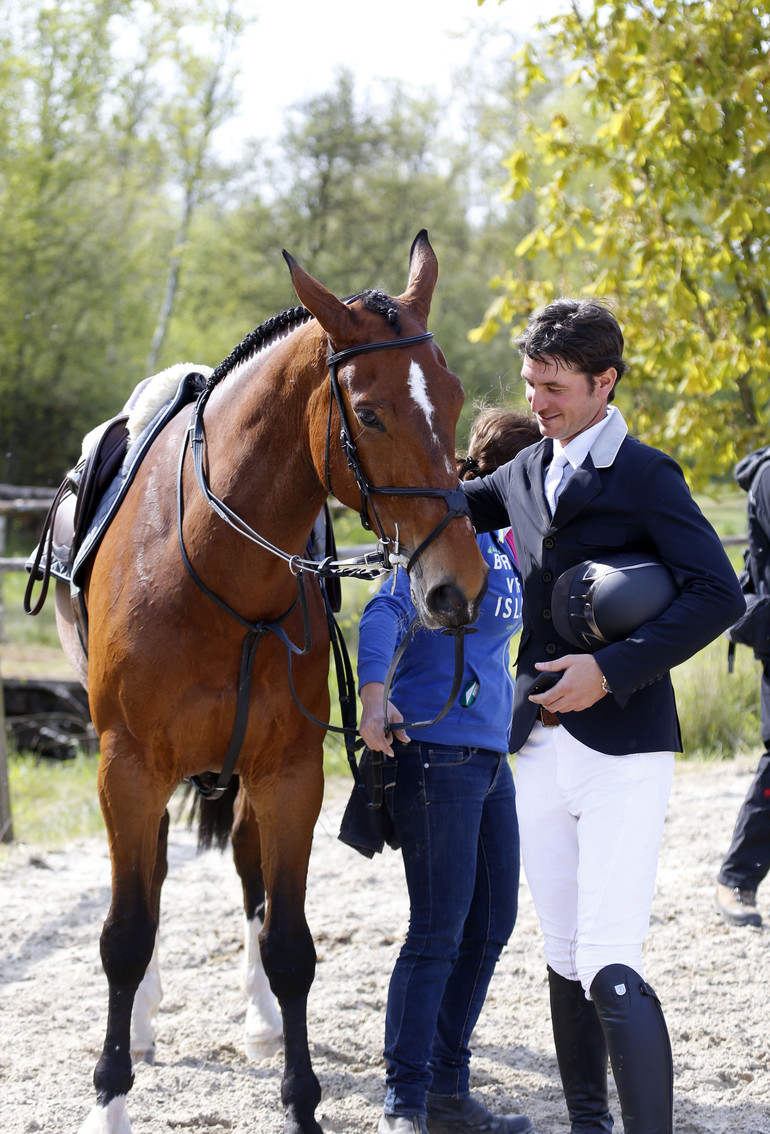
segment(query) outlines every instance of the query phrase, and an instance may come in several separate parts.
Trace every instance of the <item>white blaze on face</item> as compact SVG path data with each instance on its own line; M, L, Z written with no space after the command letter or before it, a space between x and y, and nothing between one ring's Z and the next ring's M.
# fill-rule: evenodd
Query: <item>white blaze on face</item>
M409 375L409 386L410 392L415 402L424 413L434 441L438 444L438 439L433 428L434 408L428 394L424 374L420 366L416 361L412 360L410 364Z

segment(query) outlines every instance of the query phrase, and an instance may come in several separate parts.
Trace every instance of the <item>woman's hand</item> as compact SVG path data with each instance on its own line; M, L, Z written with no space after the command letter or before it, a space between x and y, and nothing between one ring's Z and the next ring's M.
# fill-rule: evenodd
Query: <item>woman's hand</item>
M362 707L361 721L359 731L365 743L370 749L382 752L392 757L394 753L392 747L392 739L394 735L401 742L408 743L410 739L403 730L384 729L386 722L383 716L384 683L370 682L362 686L359 694ZM387 711L387 721L396 724L403 721L403 716L394 704L388 700Z

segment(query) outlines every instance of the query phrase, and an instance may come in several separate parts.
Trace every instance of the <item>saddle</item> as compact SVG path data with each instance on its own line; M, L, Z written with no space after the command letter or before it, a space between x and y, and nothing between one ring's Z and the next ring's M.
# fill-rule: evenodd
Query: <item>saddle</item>
M163 427L180 409L198 396L205 378L197 372L190 372L183 377L173 398L161 408L138 439L129 445L128 408L98 427L88 452L64 478L47 513L38 545L27 563L29 576L24 596L24 609L27 614L37 615L45 603L51 576L70 585L75 615L85 648L84 620L85 608L79 591L83 570L94 554L152 442ZM33 590L39 582L41 591L33 605Z
M128 413L122 413L106 423L100 436L88 455L68 476L76 502L74 512L71 552L80 547L94 518L99 502L121 467L128 449Z
M28 567L30 573L24 597L24 609L27 614L36 615L41 610L45 602L51 575L69 582L75 553L83 541L93 519L99 502L123 463L128 446L127 413L122 413L104 424L90 452L66 475L55 496L44 521L40 540ZM31 606L33 589L36 581L42 581L41 591L35 604Z

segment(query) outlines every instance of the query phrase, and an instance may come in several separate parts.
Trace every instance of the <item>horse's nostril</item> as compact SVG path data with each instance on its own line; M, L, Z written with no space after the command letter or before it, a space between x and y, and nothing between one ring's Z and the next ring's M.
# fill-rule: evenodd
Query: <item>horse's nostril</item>
M432 588L426 597L426 604L429 610L445 625L464 625L469 619L469 604L458 587L453 583L449 582Z

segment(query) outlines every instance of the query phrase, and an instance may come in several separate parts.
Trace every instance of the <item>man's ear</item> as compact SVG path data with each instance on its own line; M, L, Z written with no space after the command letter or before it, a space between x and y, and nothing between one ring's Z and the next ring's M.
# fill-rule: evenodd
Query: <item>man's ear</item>
M609 397L616 383L618 375L615 367L609 367L604 371L594 376L595 385L603 393Z

